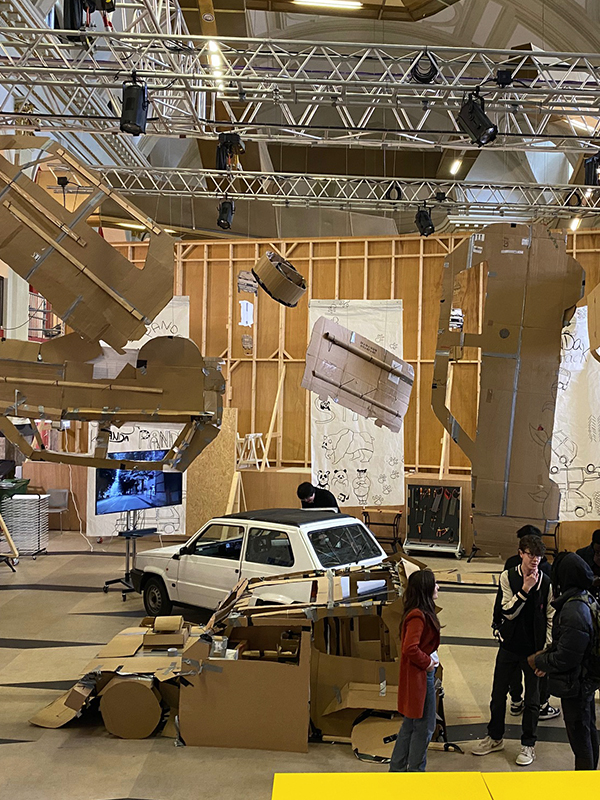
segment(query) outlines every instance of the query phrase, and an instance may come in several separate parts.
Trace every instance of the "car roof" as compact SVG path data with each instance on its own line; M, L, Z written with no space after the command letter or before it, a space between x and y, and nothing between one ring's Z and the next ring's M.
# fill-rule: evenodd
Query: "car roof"
M219 517L219 519L225 519L240 520L286 524L296 526L326 521L331 522L338 522L342 520L350 520L356 523L358 520L354 517L325 510L311 510L283 508L281 509L268 509L243 512Z

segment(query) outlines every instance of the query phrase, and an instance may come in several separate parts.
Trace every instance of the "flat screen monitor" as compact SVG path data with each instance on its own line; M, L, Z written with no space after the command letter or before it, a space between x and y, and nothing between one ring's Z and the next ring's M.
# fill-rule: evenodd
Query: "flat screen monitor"
M99 515L177 505L182 504L182 474L177 472L168 472L156 470L103 469L96 469L96 514ZM147 451L116 452L107 454L109 458L119 460L160 460L167 454L168 450L151 450Z

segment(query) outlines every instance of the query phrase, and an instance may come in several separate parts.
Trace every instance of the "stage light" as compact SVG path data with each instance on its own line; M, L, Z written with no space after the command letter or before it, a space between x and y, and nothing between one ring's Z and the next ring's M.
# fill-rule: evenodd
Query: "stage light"
M415 218L415 223L420 234L421 235L427 237L435 232L435 228L432 221L431 216L425 205L423 208L418 208Z
M457 117L457 123L460 130L471 138L472 142L481 147L495 140L498 133L498 128L490 119L485 112L485 108L484 99L477 94L470 94L468 99L463 105Z
M219 142L217 146L216 159L216 169L221 170L232 170L240 168L239 160L239 156L245 152L245 146L239 134L235 133L219 133ZM225 85L221 80L218 84L219 89Z
M584 183L588 186L596 186L600 185L600 152L594 155L589 157L584 160Z
M422 84L429 84L434 80L438 73L438 69L436 64L431 56L427 52L423 52L411 70L411 78L415 81Z
M231 225L235 211L235 206L233 200L223 199L219 205L218 210L218 215L217 224L221 229L227 230L231 228Z
M136 75L134 70L131 82L123 82L122 106L120 122L120 130L131 135L138 136L145 133L146 129L147 115L149 103L147 89L147 84L136 82Z
M513 80L513 75L511 69L498 69L496 73L496 82L501 88L505 88L511 85Z
M570 229L570 230L574 232L578 230L580 226L582 221L580 217L576 217L572 218L569 225Z
M459 172L462 165L462 159L455 159L451 165L450 168L450 173L453 177L454 176Z

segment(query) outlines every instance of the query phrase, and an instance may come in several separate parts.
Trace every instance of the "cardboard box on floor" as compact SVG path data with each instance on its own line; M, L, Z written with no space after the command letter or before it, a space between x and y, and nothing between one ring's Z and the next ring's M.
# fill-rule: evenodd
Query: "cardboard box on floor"
M561 333L565 317L582 296L582 267L566 252L565 236L551 233L545 226L499 224L486 227L452 252L444 265L439 328L431 403L436 415L472 463L474 512L478 515L507 518L507 527L512 528L511 518L526 518L538 525L546 519L556 519L558 508L558 488L550 479L546 455L553 431L554 401L553 387L559 370ZM447 389L451 362L478 356L474 348L482 348L479 412L476 439L469 437L447 407ZM456 291L477 268L482 269L484 299L483 318L478 318L479 281L470 281L471 290L456 300ZM465 317L463 330L451 329L450 322L452 308L459 302L471 311Z

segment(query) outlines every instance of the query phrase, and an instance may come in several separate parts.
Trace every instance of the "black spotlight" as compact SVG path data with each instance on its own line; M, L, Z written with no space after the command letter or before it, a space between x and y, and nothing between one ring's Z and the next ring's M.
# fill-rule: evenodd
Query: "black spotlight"
M235 133L220 133L216 156L216 169L223 170L239 169L239 156L245 152L245 146L239 134Z
M500 88L505 88L511 85L513 81L513 75L511 69L497 69L495 81Z
M431 216L425 205L423 208L419 208L416 213L415 222L420 235L427 237L435 232L435 228L432 221Z
M584 160L584 183L588 186L596 186L600 185L600 179L599 175L600 169L600 152L595 155L589 157Z
M412 79L416 82L423 84L429 84L434 80L438 73L438 68L434 60L427 52L423 52L418 59L412 68L410 73Z
M458 126L462 132L468 134L472 141L481 147L495 140L498 133L498 128L489 118L485 112L484 99L477 94L470 94L468 99L463 105L458 115L457 120Z
M148 99L147 84L136 82L136 76L134 71L130 82L123 83L122 106L120 122L120 131L137 136L145 133L146 129L147 116L149 103Z
M219 205L218 210L218 215L217 224L221 229L227 230L231 228L231 225L235 211L235 206L233 200L223 199Z

